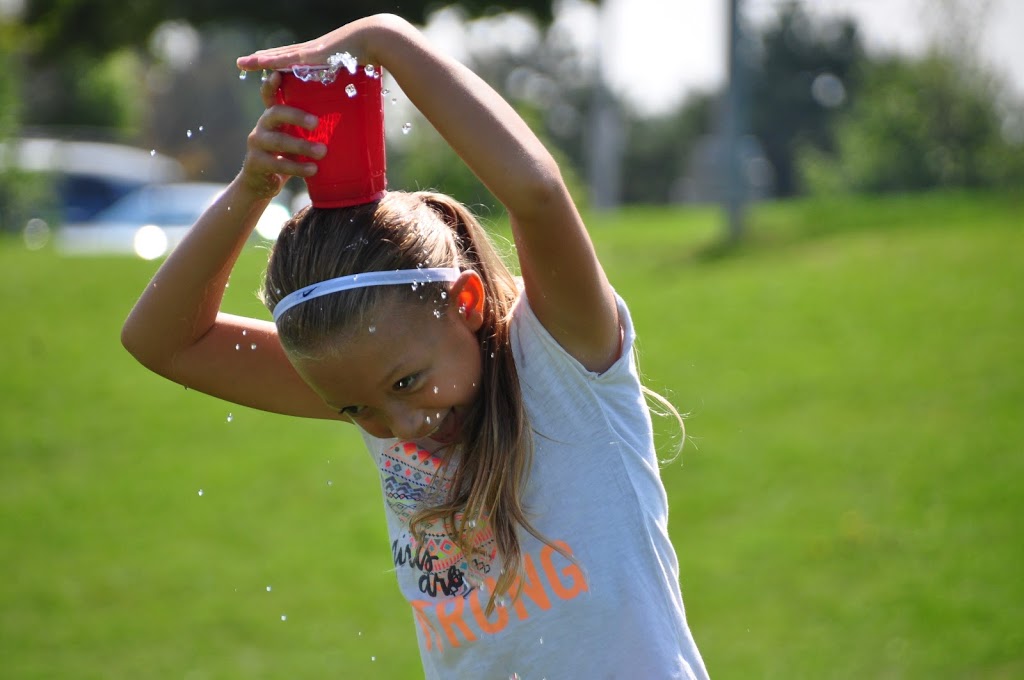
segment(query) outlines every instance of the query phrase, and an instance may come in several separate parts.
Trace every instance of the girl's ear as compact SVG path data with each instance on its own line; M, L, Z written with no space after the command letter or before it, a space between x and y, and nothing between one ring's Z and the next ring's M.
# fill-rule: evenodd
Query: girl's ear
M461 273L459 277L452 285L450 292L451 298L454 302L455 312L469 327L474 334L483 325L485 298L485 292L483 282L478 273L470 270Z

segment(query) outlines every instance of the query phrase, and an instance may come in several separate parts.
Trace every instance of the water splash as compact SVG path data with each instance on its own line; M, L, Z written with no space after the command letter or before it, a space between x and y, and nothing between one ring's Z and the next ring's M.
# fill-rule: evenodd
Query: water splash
M354 75L358 67L358 60L348 52L342 52L336 53L328 58L328 65L336 71L342 66L346 68L350 74Z

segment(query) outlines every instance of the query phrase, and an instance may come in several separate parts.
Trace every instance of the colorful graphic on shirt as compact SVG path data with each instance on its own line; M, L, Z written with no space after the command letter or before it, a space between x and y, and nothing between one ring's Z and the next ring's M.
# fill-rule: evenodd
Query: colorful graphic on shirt
M424 529L422 539L418 542L408 529L409 519L424 506L440 503L449 488L450 479L442 474L442 458L423 449L411 442L399 442L381 454L379 465L386 504L406 528L392 543L394 567L411 569L418 573L419 591L431 597L465 596L482 585L494 568L497 552L492 528L486 518L476 519L473 534L474 554L468 559L447 533L441 521L430 522ZM456 515L456 522L461 524L462 516Z

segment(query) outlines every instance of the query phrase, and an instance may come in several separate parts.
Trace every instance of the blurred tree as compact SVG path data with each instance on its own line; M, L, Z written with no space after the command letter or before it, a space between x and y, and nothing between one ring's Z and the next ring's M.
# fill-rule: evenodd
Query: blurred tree
M682 185L689 161L700 140L712 131L720 94L716 93L697 93L690 96L677 111L658 117L641 119L634 117L629 121L629 143L625 153L623 173L623 203L659 204L682 199Z
M313 38L334 27L363 16L381 12L395 12L414 22L423 23L429 10L436 9L438 3L434 0L295 0L286 3L254 2L247 0L185 0L171 4L157 0L27 0L24 21L31 34L35 52L53 58L75 51L100 54L128 45L143 46L152 32L162 22L177 19L198 27L210 24L252 25L274 30L285 30L302 39ZM552 0L509 0L501 3L502 8L519 8L530 11L543 21L551 20ZM490 0L459 0L458 4L475 16L493 11L495 3Z
M859 85L856 74L865 57L856 25L851 19L812 19L798 2L791 1L782 5L776 18L760 35L760 55L750 67L750 131L759 139L774 170L776 193L782 197L800 193L799 179L795 169L795 158L798 148L811 147L826 155L834 153L833 122L849 101L855 101Z
M1024 139L1014 138L999 111L996 83L991 77L937 52L918 59L895 57L875 61L866 68L860 98L837 128L839 158L825 157L810 148L801 153L801 168L812 187L819 191L901 191L948 187L972 187L1019 184L1024 178Z

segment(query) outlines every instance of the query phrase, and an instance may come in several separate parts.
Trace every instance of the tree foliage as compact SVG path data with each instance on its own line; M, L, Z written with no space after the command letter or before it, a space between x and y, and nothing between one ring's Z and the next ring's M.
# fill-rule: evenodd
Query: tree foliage
M144 45L153 29L163 21L182 20L198 27L214 24L245 24L263 29L267 33L285 30L297 39L309 39L357 18L381 12L394 12L413 22L422 23L429 12L440 5L436 0L295 0L289 2L253 2L249 0L183 0L173 3L150 0L28 0L24 17L25 25L30 30L36 53L55 56L79 52L97 55L122 47ZM552 0L505 0L502 7L527 10L543 21L551 20ZM495 4L489 0L459 0L458 4L473 16L493 11Z
M801 165L810 184L817 190L880 191L903 191L950 187L965 188L1009 184L1024 180L1024 145L1004 136L1004 122L991 79L973 69L967 69L946 56L936 53L917 59L892 57L871 63L866 70L863 90L857 103L837 125L838 155L834 158L824 157L810 149L803 151Z
M856 25L849 19L813 19L795 1L781 7L776 19L760 33L759 58L755 58L749 77L750 130L761 142L768 159L774 168L776 193L785 197L801 191L795 167L795 158L799 148L811 147L827 155L834 151L833 123L847 102L854 102L859 85L856 76L865 56Z

